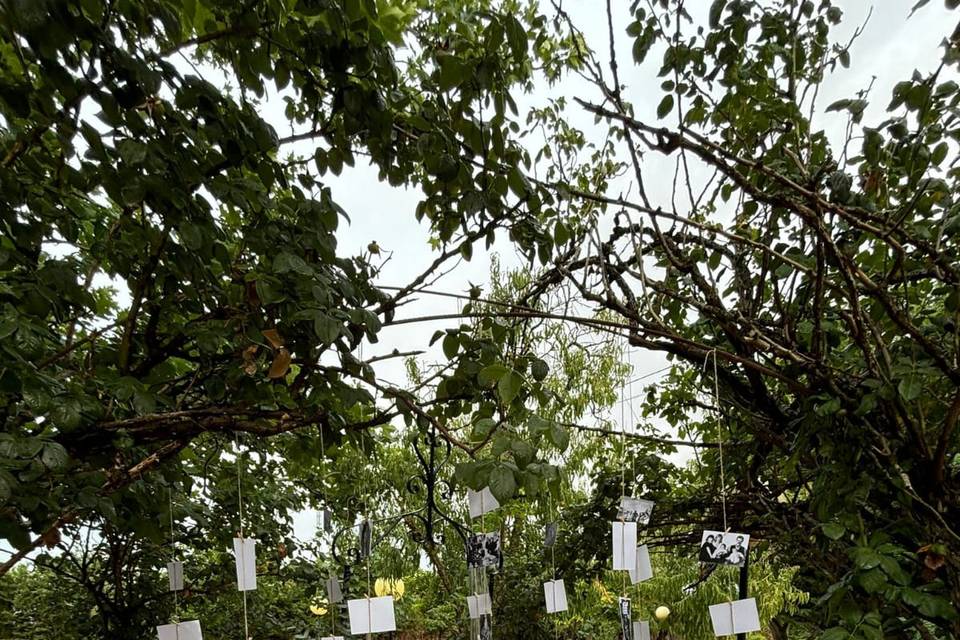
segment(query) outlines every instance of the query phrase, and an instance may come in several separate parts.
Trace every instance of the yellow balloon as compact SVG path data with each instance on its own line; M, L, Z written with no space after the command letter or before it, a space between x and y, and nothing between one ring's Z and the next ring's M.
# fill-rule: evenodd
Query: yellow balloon
M392 587L393 594L398 600L402 598L405 592L405 587L403 579L397 579L393 584L393 589Z
M665 606L659 606L655 611L654 615L655 615L656 619L662 621L666 619L671 613L669 608Z
M378 578L375 582L374 590L376 595L381 597L389 593L389 588L387 583L383 578Z

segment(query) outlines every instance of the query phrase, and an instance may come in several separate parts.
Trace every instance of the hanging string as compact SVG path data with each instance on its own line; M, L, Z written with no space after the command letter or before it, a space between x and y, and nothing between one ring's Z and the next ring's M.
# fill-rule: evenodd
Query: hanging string
M367 599L368 629L372 628L372 609L370 600L372 591L372 545L373 533L369 510L369 490L368 481L370 476L364 434L360 433L361 450L363 455L362 484L364 488L363 495L363 501L364 521L361 525L360 534L360 542L361 548L366 557L367 591ZM362 368L363 358L363 344L362 339L359 344L359 357ZM361 403L361 423L365 418L365 406ZM374 386L374 405L376 402L376 390ZM369 632L366 637L372 637ZM365 544L368 539L370 544Z
M172 560L175 564L179 561L177 552L176 539L174 525L173 496L173 487L171 486L169 490L169 511L170 531L172 554ZM174 622L178 624L180 620L179 608L178 589L173 588L174 602ZM171 585L177 587L176 582ZM179 628L177 628L177 633L179 637Z
M621 485L621 498L626 495L625 484L626 454L626 438L625 399L625 388L623 382L621 382L620 405L621 448L620 455ZM621 559L626 557L625 545L626 533L625 514L621 511L620 515L621 531ZM622 572L622 582L621 595L625 597L627 585L627 572Z
M244 508L242 488L242 453L240 447L238 432L234 432L235 445L237 452L237 480L239 515L239 535L241 542L238 552L240 557L241 569L242 586L246 587L245 581L246 571L245 564L246 556L245 552L246 541L244 533ZM242 598L244 633L244 640L250 640L248 618L247 591L245 588L241 590Z
M728 532L726 498L726 491L725 470L723 446L723 426L720 411L718 372L716 349L712 349L706 354L702 371L706 372L709 359L712 354L713 364L714 402L714 410L716 415L717 437L719 459L720 475L720 492L723 526L724 533Z
M551 569L553 585L552 587L553 601L553 608L556 613L557 584L556 586L557 575L556 572L555 549L559 535L559 508L555 516L552 501L552 496L549 487L547 491L548 505L548 523L553 522L555 527L554 534L554 538L550 546L551 560ZM555 640L559 638L559 627L558 622L555 618L553 624Z

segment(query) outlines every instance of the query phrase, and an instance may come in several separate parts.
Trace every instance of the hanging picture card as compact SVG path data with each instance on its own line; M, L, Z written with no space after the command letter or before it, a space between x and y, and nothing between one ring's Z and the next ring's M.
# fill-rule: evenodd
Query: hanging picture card
M365 520L361 523L359 531L360 553L360 558L366 558L370 556L372 549L372 524L369 520Z
M322 640L345 640L344 636L326 636L319 639Z
M633 621L633 640L650 640L650 629L648 621Z
M544 544L544 548L550 548L554 546L556 542L558 530L558 523L552 522L545 525Z
M469 536L467 542L467 561L468 567L477 567L498 566L501 562L501 549L499 533L492 532L490 533L482 533Z
M255 547L258 540L251 538L234 538L233 543L235 559L238 590L243 591L256 590L257 586L256 566Z
M184 589L183 563L179 561L172 561L167 564L167 570L169 586L169 591L179 591Z
M653 573L648 549L646 545L641 545L636 548L636 559L635 568L629 571L632 585L652 578Z
M492 615L492 607L490 595L487 593L473 595L467 596L468 611L470 619L479 619L482 615Z
M707 530L703 533L698 556L700 561L704 563L743 566L747 558L750 536L743 533L728 533Z
M396 626L393 595L379 597L355 599L347 601L351 635L396 631Z
M172 624L157 626L158 640L202 640L202 633L199 621L194 620Z
M490 491L488 486L479 491L468 490L469 513L471 518L476 518L493 511L500 507L499 503Z
M715 636L724 636L759 631L761 627L755 598L749 598L731 602L712 605L709 610Z
M328 533L332 532L333 525L332 524L333 515L331 510L324 508L324 509L317 511L317 529L324 532Z
M621 496L617 519L626 522L635 522L642 526L646 526L649 522L655 503L651 501L627 496Z
M636 568L637 522L612 522L612 541L613 569L630 571Z
M492 623L492 615L482 615L479 620L479 633L476 640L493 640Z
M561 578L560 579L545 582L543 586L547 613L550 614L566 611L568 608L564 582Z
M618 603L618 609L621 625L622 640L634 640L633 635L633 631L631 607L631 602L629 598L624 597L620 597Z
M325 582L326 589L328 597L328 601L332 604L336 604L342 602L343 598L342 592L338 578L334 576L330 576Z

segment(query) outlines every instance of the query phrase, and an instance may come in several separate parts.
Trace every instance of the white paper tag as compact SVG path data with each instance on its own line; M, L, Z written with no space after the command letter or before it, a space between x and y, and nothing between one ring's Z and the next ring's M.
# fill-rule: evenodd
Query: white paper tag
M344 636L326 636L319 639L322 640L345 640Z
M343 597L339 581L335 576L332 576L325 581L328 599L331 604L342 603Z
M645 621L633 621L633 630L634 640L650 640L650 633L649 622Z
M381 597L348 600L348 609L351 631L352 635L371 633L382 633L396 630L396 626L393 596L385 596Z
M490 491L488 486L479 491L468 490L469 513L471 518L476 518L493 511L500 507L499 503Z
M612 534L613 569L630 571L636 568L637 522L611 522Z
M179 561L172 561L167 564L167 568L169 587L169 591L179 591L184 589L183 563Z
M484 615L492 615L492 607L490 597L486 592L481 594L467 596L468 611L470 619L477 619Z
M194 620L172 624L157 626L158 640L202 640L202 633L199 621Z
M760 630L759 614L754 597L727 603L722 603L710 606L709 610L715 635L722 636L753 632Z
M646 545L637 546L636 553L636 561L635 568L629 572L632 585L650 579L653 575L652 568L648 549Z
M243 591L256 590L257 586L256 565L256 560L255 547L258 540L250 538L234 538L233 541L235 559L238 590Z
M568 608L564 582L561 578L560 579L545 582L543 586L547 613L551 614L566 611Z

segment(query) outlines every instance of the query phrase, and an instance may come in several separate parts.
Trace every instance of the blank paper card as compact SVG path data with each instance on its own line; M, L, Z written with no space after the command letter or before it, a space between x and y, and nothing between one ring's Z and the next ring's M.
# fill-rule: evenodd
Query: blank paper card
M393 595L380 597L348 600L348 609L351 631L351 635L396 631L396 626Z
M256 590L257 586L255 546L258 540L250 538L234 538L233 543L236 567L238 590L243 591Z
M562 579L544 582L544 593L547 613L559 613L567 610L568 608L564 582Z
M194 620L178 623L158 626L157 631L159 640L202 640L202 634L199 621Z
M612 541L613 569L631 571L636 570L637 522L612 522Z

